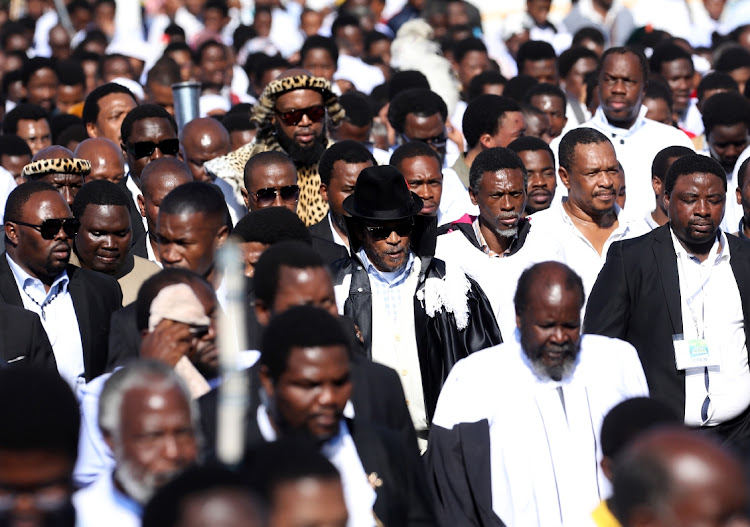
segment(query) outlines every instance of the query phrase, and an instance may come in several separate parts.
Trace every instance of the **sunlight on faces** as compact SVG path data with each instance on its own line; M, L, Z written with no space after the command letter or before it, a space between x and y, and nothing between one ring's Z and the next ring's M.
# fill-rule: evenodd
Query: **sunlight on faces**
M586 144L579 144L575 146L573 159L569 171L562 167L559 169L561 180L568 190L569 201L590 216L606 215L613 212L619 188L614 187L619 180L619 168L614 149L609 140L600 143Z

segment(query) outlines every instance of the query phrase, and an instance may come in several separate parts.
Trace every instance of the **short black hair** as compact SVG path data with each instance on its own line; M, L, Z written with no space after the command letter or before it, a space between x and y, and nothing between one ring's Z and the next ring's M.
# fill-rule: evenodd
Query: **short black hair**
M158 85L170 87L174 84L181 82L181 74L179 65L174 60L167 56L164 56L159 59L147 73L146 85L153 83Z
M104 79L105 75L105 70L110 62L120 61L126 63L131 76L134 76L134 70L132 65L128 57L120 53L109 53L101 57L100 56L97 72L98 78Z
M122 206L126 208L129 219L129 203L132 199L120 186L107 180L94 180L84 184L74 198L71 210L74 216L80 220L84 214L88 205L105 205Z
M41 450L54 452L64 455L73 464L77 456L79 438L80 414L76 398L68 385L55 370L30 367L20 368L7 367L0 369L0 412L2 412L4 426L0 427L0 449L7 455L12 455L9 451L32 451Z
M592 26L587 26L580 29L574 33L571 44L571 47L576 46L582 46L582 43L586 40L590 40L600 46L605 46L605 37L602 31Z
M75 123L61 130L57 136L53 136L53 143L65 146L66 147L70 146L73 148L81 142L89 138L87 131L84 124L80 122L79 123Z
M690 63L691 71L695 71L691 55L681 47L672 41L668 41L659 44L655 47L649 61L651 72L661 75L662 73L661 69L663 64L680 60L686 60Z
M555 156L548 143L537 137L529 136L523 136L516 139L509 144L507 148L517 153L528 151L538 151L543 150L550 154L552 160L555 161Z
M747 174L748 167L750 166L750 157L749 157L743 161L743 162L740 166L737 173L738 183L737 181L738 188L742 189L744 185Z
M196 65L199 65L201 62L204 54L206 50L212 47L216 47L221 48L223 53L226 57L227 51L226 47L224 44L214 40L207 40L200 45L195 51L193 60Z
M518 50L516 57L518 72L522 73L526 61L533 62L550 59L555 60L558 58L552 45L544 41L539 41L529 40L521 45Z
M339 96L339 103L345 112L345 120L356 126L362 127L372 124L374 115L372 100L366 95L359 92L349 92Z
M601 429L601 448L603 456L614 458L636 437L646 431L656 426L671 424L676 425L680 424L679 418L671 408L662 402L646 397L637 397L623 401L610 410L603 419Z
M9 112L5 116L3 120L3 134L16 135L17 133L17 128L19 120L28 120L37 121L43 119L47 120L49 124L49 118L47 112L40 106L30 103L22 103L17 105Z
M539 83L537 79L528 75L522 75L522 74L510 79L504 88L503 95L517 101L519 104L523 103L525 96L528 91Z
M135 316L137 329L140 332L148 328L151 304L160 291L168 286L176 284L192 284L201 282L210 286L206 280L196 273L188 269L182 268L168 268L162 270L146 279L141 285L138 291L137 298L135 302Z
M698 101L702 101L706 91L721 90L739 92L739 87L737 83L728 73L719 71L713 71L706 74L700 81L696 89Z
M565 271L565 280L564 285L566 290L576 289L580 296L580 305L583 306L585 302L585 291L581 277L572 269L568 266L562 263L556 262L543 262L534 265L526 269L521 275L518 281L516 291L514 297L515 312L519 316L523 315L527 309L531 287L539 281L538 275L543 272L551 265L557 266L561 268Z
M734 92L722 92L716 94L705 101L702 107L702 116L705 132L707 138L715 126L719 125L730 126L742 123L746 125L747 130L750 131L750 102L741 94Z
M390 104L388 112L388 119L392 127L399 133L404 133L405 121L408 114L413 114L422 117L427 117L439 113L443 121L446 121L448 114L447 106L441 97L436 93L430 90L417 88L403 91L394 97Z
M607 137L596 129L585 127L572 129L563 136L559 144L558 152L559 160L558 158L559 165L569 171L572 166L575 153L575 147L579 145L597 144L605 142L612 144Z
M470 149L474 148L479 143L480 137L484 134L488 134L493 135L497 133L504 115L509 112L521 112L521 107L517 102L508 97L489 94L483 94L473 99L468 105L464 113L462 122L463 126L463 132L467 143Z
M487 47L482 41L482 40L475 37L469 37L455 43L453 47L453 58L456 63L460 63L469 52L480 52L487 53Z
M365 33L364 38L364 47L366 52L369 53L370 47L374 44L380 41L384 40L391 41L391 39L385 34L379 31L373 30Z
M8 40L13 36L20 35L25 37L26 33L26 27L19 21L9 20L4 23L0 29L0 47L7 49Z
M696 153L692 149L682 146L674 145L665 148L658 152L654 158L652 163L651 172L652 177L655 177L661 181L664 182L667 170L667 163L670 158L674 158Z
M565 78L578 61L582 59L589 58L594 60L598 63L598 57L595 52L585 47L578 45L580 46L574 46L562 52L558 60L558 70L561 78Z
M200 181L191 181L176 187L165 196L159 208L159 215L166 214L191 214L202 214L210 218L216 217L221 218L223 225L232 225L227 204L221 191L218 187L212 184Z
M85 127L81 118L73 114L63 113L59 113L52 116L48 119L49 122L53 145L59 145L63 144L59 140L60 134L69 128L76 125L81 125L84 129L84 138L88 137L85 131Z
M262 520L266 515L265 507L252 494L250 484L240 473L212 464L212 465L189 468L158 489L143 510L141 527L176 527L182 524L186 512L185 503L192 498L224 491L233 491L241 493L254 507L257 511L258 518Z
M314 49L322 49L327 51L331 57L335 67L338 60L339 52L335 42L332 38L325 37L318 35L312 35L305 40L300 51L300 63L304 63L306 57L308 52Z
M162 106L154 104L142 104L132 109L125 117L121 125L121 136L123 143L127 144L128 142L135 122L145 119L152 118L166 119L176 134L178 133L178 128L174 117L165 110Z
M642 51L634 47L626 46L620 47L612 47L606 50L602 55L599 62L599 66L600 73L606 60L612 55L620 55L633 54L637 59L642 75L642 80L645 84L648 80L649 68L648 60Z
M336 143L329 147L321 156L318 166L318 170L321 179L321 183L327 186L330 185L331 178L333 173L334 164L339 161L349 164L365 163L369 162L373 165L378 165L372 154L365 146L358 142L351 140L345 140Z
M256 297L267 306L273 305L279 284L279 274L282 266L298 269L325 267L325 262L317 251L312 248L311 244L295 241L280 241L270 247L262 253L255 267L254 282Z
M534 86L526 92L524 99L524 103L531 104L531 100L534 96L545 95L558 98L562 101L563 109L563 114L565 114L565 110L567 103L567 99L565 94L559 86L547 83L541 83Z
M341 28L349 26L355 26L361 29L361 27L359 23L359 19L355 16L347 13L340 13L334 20L331 26L331 34L333 38L335 38L338 30Z
M292 166L296 172L296 167L292 159L286 153L279 151L265 151L254 155L249 159L245 165L243 173L244 173L243 182L246 188L249 188L248 182L249 182L250 173L257 167L266 166L273 164L284 164Z
M716 71L725 72L730 72L743 67L750 67L750 52L740 46L728 48L721 52L718 58L714 62L713 66Z
M93 90L86 96L82 113L82 118L85 124L96 122L100 110L99 105L99 100L109 95L116 93L124 94L130 96L137 105L138 102L134 95L128 88L116 83L111 82L101 85Z
M163 52L163 56L167 56L169 53L177 51L185 51L189 53L192 61L192 51L188 44L184 42L180 41L172 41L165 47Z
M249 114L244 114L237 112L232 112L231 110L221 118L221 122L229 133L237 131L253 130L257 129L257 124L249 119Z
M675 160L668 170L665 177L664 188L666 193L671 195L675 185L679 177L691 174L701 173L714 174L722 180L725 192L727 189L727 174L719 163L711 157L695 153L691 153Z
M302 220L293 212L285 207L268 207L252 211L238 221L233 230L233 235L237 237L243 242L257 242L270 245L284 241L290 241L295 240L312 245L312 236Z
M493 70L489 70L478 74L471 79L467 91L467 101L470 102L475 98L484 93L484 87L488 85L498 85L507 86L508 80L500 73Z
M13 134L9 134L0 136L0 156L4 155L11 156L20 156L27 155L31 156L32 154L27 142L18 136Z
M57 72L54 61L52 59L44 57L34 57L26 61L22 69L22 79L24 86L26 86L31 76L38 71L42 69L50 69L57 77Z
M4 222L20 221L22 217L22 211L24 207L28 202L32 196L40 192L51 191L58 192L56 188L45 181L39 180L28 181L16 187L8 196L5 207L4 214Z
M426 157L433 158L437 163L440 170L442 167L442 161L438 153L430 146L420 141L412 141L399 146L393 153L390 159L389 164L397 169L398 171L403 173L401 167L404 161L418 157Z
M475 159L470 168L469 183L469 187L475 194L479 193L482 178L486 172L490 172L494 173L500 170L513 169L520 169L523 175L524 189L527 183L527 171L522 161L517 153L507 148L499 147L495 147L481 151Z
M86 80L85 73L79 61L74 59L59 61L56 66L56 71L60 86L72 86L81 85L85 86Z
M644 93L644 99L660 99L665 101L671 110L673 104L672 93L667 83L659 78L649 80L649 82Z
M392 101L401 93L409 90L418 89L430 90L430 85L428 79L422 72L415 70L402 70L393 74L391 78L387 83L388 89L387 95L388 101Z
M298 437L283 437L271 442L265 442L246 452L243 467L254 491L273 509L274 495L279 486L305 479L340 480L340 474L332 463L320 453L320 448L310 438Z
M205 11L209 9L215 9L220 10L223 16L226 17L229 15L229 10L228 5L226 0L206 0L202 10Z
M292 348L303 348L329 346L344 346L350 354L350 339L339 320L325 310L311 306L303 305L290 308L272 317L263 334L262 341L262 347L259 364L267 369L268 375L275 383L286 370Z

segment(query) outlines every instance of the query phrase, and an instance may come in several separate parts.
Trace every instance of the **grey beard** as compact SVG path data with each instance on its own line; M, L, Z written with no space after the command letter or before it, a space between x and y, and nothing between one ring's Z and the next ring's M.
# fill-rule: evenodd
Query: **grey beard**
M511 228L513 229L496 230L496 234L501 237L510 238L512 238L516 236L518 232L518 227Z
M137 502L144 505L148 502L157 490L153 476L147 476L147 481L141 481L133 472L130 465L127 461L123 461L118 464L115 474L118 481L128 495Z
M560 381L569 377L573 372L575 368L575 358L566 358L560 366L546 367L541 359L533 360L530 361L532 370L537 377L541 379L551 379L555 381Z

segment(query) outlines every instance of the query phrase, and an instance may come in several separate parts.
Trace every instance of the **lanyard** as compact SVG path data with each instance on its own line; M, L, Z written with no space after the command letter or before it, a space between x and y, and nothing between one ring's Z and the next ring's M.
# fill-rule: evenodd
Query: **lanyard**
M700 285L696 288L692 294L687 294L688 283L688 273L682 258L678 256L678 261L681 268L683 277L686 283L684 289L681 282L680 289L681 296L685 301L692 318L696 333L696 338L705 339L705 287L710 280L712 271L714 267L713 262L709 267L707 272ZM693 305L699 297L701 301L700 312L700 323ZM701 274L702 264L698 263L698 273ZM685 253L688 260L691 256Z

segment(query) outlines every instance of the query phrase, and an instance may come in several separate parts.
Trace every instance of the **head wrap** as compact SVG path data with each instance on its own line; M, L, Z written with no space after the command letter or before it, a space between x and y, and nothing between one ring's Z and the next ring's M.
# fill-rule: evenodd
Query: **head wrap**
M251 120L256 121L263 128L270 124L277 98L282 95L292 91L306 89L316 91L322 94L324 103L327 109L329 118L334 126L344 119L345 113L339 103L338 98L331 88L330 82L323 78L305 74L300 74L271 81L265 88L258 101L252 110Z
M40 177L49 174L77 174L88 175L91 170L91 164L88 160L76 158L57 158L55 159L42 159L25 165L22 171L23 177Z

